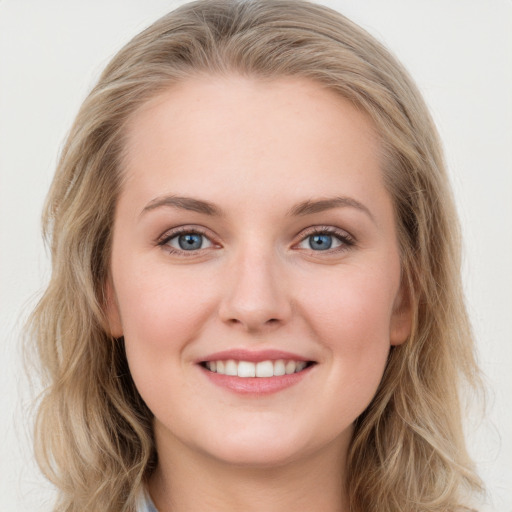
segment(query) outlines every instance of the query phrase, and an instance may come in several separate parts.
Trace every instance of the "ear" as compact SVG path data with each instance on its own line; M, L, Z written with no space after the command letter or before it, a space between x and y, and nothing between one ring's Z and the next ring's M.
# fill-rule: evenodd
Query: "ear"
M394 302L390 325L390 344L394 346L404 343L409 337L412 331L413 315L413 302L410 291L403 281L402 284Z
M106 317L108 324L108 333L114 338L119 338L123 336L123 331L119 308L113 284L110 276L106 279L105 290L105 301L104 305Z

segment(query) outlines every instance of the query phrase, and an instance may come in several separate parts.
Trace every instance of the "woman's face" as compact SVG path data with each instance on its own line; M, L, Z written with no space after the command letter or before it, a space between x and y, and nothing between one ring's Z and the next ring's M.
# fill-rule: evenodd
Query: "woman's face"
M178 84L151 101L134 115L128 127L125 179L116 209L111 266L109 317L113 336L124 336L129 367L139 392L155 416L155 433L159 450L186 450L231 463L260 465L277 464L347 447L354 421L371 402L381 379L391 345L403 342L409 333L410 319L405 307L401 306L400 265L392 202L383 182L379 157L379 143L371 121L350 103L313 82L291 78L267 81L232 76L228 78L204 77Z

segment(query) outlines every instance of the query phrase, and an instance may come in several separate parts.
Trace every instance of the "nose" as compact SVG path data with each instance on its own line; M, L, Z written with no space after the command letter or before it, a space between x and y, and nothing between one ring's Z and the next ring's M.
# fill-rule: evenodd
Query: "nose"
M277 258L266 255L261 254L242 255L234 262L230 269L229 285L219 307L219 314L222 321L228 324L252 333L263 332L275 328L288 322L292 313L292 305L289 295L289 291Z

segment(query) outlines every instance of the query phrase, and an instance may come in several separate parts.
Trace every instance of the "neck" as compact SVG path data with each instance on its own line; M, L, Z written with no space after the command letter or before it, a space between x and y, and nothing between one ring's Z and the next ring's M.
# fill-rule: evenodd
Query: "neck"
M215 459L181 445L178 450L174 444L172 454L157 442L159 457L158 467L149 482L149 490L155 504L160 512L220 512L239 511L254 512L262 510L276 512L295 510L306 512L344 512L348 511L348 502L345 491L345 466L348 443L344 438L343 443L338 439L321 451L277 465L267 466L236 465Z

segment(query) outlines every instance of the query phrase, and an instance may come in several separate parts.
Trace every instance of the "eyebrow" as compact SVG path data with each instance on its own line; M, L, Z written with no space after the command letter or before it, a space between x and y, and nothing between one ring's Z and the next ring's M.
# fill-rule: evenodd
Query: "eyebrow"
M375 222L375 219L370 210L362 203L350 197L341 196L343 197L337 197L315 200L307 200L296 205L289 211L289 215L296 216L300 216L313 214L336 208L345 207L349 207L354 208L363 212L369 216L371 220Z
M212 216L221 216L221 210L216 206L209 202L188 197L176 196L168 196L158 197L149 202L142 211L140 215L160 207L170 207L192 211Z
M363 204L352 198L343 196L316 200L311 199L301 202L290 209L287 214L291 216L303 216L318 213L336 208L345 207L350 207L361 211L370 217L375 223L375 219L370 210ZM222 216L222 212L220 208L210 202L189 197L171 195L169 196L158 197L150 201L142 210L141 215L149 211L162 207L169 207L191 211L211 216Z

